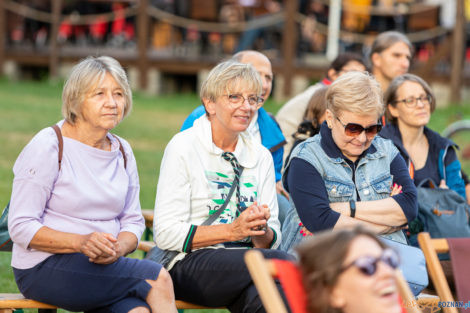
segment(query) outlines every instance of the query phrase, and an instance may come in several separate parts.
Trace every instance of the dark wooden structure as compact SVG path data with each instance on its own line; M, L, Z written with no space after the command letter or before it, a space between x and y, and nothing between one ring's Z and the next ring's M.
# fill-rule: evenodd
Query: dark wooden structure
M150 0L126 0L137 6L135 18L136 23L136 49L121 49L102 47L73 47L61 45L58 41L57 36L61 19L61 10L64 0L51 0L50 39L47 46L42 48L28 47L17 47L7 44L6 15L10 13L6 4L10 0L2 0L0 4L0 71L2 71L4 62L10 60L22 65L42 66L48 67L51 79L57 77L60 64L66 62L75 62L89 55L109 55L115 57L125 66L132 66L138 70L138 86L143 89L148 85L148 74L150 69L156 69L163 73L178 74L196 74L202 70L211 68L221 59L205 55L201 55L197 57L187 58L167 53L162 55L152 50L150 36L151 21L152 17L149 12ZM325 57L314 65L306 63L297 57L299 13L297 1L284 0L283 29L279 57L272 58L273 68L276 75L282 75L284 79L283 92L285 98L292 94L292 84L294 76L304 76L321 80L329 63ZM445 45L425 64L419 64L414 68L414 72L424 74L430 80L439 80L451 83L453 103L460 101L460 85L470 83L470 78L463 78L463 72L465 25L465 19L463 15L463 0L457 0L457 19L456 26L453 32L451 44ZM446 74L434 72L434 66L445 56L451 54L451 70Z

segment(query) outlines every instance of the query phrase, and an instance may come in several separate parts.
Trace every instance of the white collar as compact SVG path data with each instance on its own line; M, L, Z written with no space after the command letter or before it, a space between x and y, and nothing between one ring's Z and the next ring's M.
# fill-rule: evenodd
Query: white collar
M241 165L246 168L253 168L258 161L259 151L256 150L260 147L254 141L253 137L246 131L239 133L237 144L234 152L233 153ZM209 153L221 156L224 151L215 145L212 140L212 130L211 123L205 114L194 122L193 127L198 139L202 145Z

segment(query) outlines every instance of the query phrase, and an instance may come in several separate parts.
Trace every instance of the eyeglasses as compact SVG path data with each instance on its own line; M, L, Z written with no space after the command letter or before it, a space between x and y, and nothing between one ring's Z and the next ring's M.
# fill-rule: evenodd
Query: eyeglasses
M341 272L345 271L354 265L362 273L367 276L372 276L376 273L377 269L377 265L379 261L381 261L393 269L398 268L400 262L397 254L393 250L389 249L385 249L381 256L377 257L367 256L360 257L351 263L345 266L341 270Z
M374 137L382 128L382 124L377 124L366 127L366 128L359 124L353 123L349 123L345 125L337 116L336 118L341 124L344 128L346 136L356 137L360 135L363 131L365 131L367 138L370 139Z
M411 96L407 98L399 100L395 100L394 103L396 103L403 102L407 107L412 108L416 106L418 102L418 100L425 105L428 105L431 101L431 96L429 95L423 95L417 98L413 96Z
M239 108L247 100L250 106L255 109L259 108L264 101L264 99L255 95L251 95L246 98L243 95L239 94L231 94L227 95L223 95L228 97L229 103L233 109Z

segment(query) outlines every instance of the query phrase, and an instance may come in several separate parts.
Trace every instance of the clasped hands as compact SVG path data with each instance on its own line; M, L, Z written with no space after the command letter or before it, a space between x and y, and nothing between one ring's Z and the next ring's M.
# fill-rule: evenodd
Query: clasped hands
M267 222L270 217L270 210L266 204L259 205L255 201L251 206L246 209L230 224L232 228L233 241L241 240L247 237L260 236L265 235L267 230Z
M101 264L109 264L115 262L123 253L118 240L115 237L108 233L94 232L87 235L83 235L81 239L79 251L89 257L89 261L94 263Z

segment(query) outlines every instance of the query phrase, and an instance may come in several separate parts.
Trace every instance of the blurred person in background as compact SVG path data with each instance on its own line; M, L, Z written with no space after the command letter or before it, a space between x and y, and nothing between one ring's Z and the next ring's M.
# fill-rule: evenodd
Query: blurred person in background
M379 83L383 92L385 93L391 81L398 76L406 73L409 71L412 55L414 50L412 45L408 38L402 33L395 31L387 31L378 35L374 41L371 47L370 57L372 74Z
M325 121L326 115L326 93L329 86L323 86L316 90L309 101L306 111L305 111L303 120L298 127L297 131L292 135L295 141L291 150L290 151L285 163L287 164L289 161L291 153L297 145L309 138L319 133L321 124Z
M421 78L412 74L405 74L395 78L391 83L385 94L385 101L387 105L386 116L390 123L380 132L381 136L392 140L407 163L416 185L418 185L423 181L430 179L441 188L449 188L455 191L462 197L466 199L465 183L461 175L461 165L456 153L457 146L450 140L441 136L436 132L426 127L436 106L436 99L429 85Z

